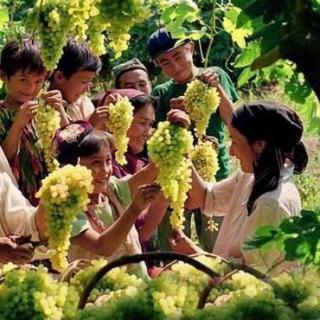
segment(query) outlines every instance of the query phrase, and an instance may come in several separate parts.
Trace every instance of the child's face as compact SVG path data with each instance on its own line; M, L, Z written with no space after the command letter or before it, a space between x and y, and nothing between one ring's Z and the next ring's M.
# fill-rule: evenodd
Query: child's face
M66 78L61 72L59 77L58 75L58 80L59 89L61 92L64 99L69 103L73 103L77 101L83 94L90 90L91 85L93 80L96 75L96 72L84 71L80 71L71 75L70 78Z
M87 157L82 157L80 160L80 164L85 166L91 170L93 178L94 192L96 194L106 192L107 184L112 173L112 160L109 148L105 145L102 145L99 151L95 154L91 156Z
M39 93L46 78L46 72L40 73L41 74L30 72L24 72L20 70L10 77L4 76L3 79L6 85L7 94L11 99L19 104L22 104L35 98L36 98Z
M156 63L168 77L174 80L179 83L184 84L191 80L190 77L192 77L193 57L193 43L187 43L176 48L168 52L164 53L157 57L155 61Z

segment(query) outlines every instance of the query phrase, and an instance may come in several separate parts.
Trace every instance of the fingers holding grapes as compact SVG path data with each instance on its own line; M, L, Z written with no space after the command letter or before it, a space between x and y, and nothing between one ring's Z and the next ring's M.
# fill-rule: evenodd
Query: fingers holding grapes
M182 127L187 129L190 127L191 123L189 116L183 111L178 109L172 109L168 112L167 117L168 121L169 121L174 124L180 125Z

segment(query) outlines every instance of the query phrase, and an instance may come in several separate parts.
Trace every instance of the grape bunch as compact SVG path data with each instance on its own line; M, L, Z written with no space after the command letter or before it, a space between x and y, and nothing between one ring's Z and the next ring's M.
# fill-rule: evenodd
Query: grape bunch
M146 0L126 0L122 1L112 0L102 0L99 8L101 15L102 21L106 22L106 27L107 35L109 42L109 46L113 51L115 55L115 58L119 58L122 52L128 48L128 42L130 38L130 31L133 26L142 22L149 17L150 13Z
M4 277L4 280L0 287L0 320L36 320L40 319L51 320L74 319L75 314L79 297L76 291L65 283L60 283L53 280L45 268L40 268L37 270L27 270L17 269L7 272Z
M127 136L127 132L130 127L133 120L133 107L128 98L129 97L120 97L115 104L110 103L108 111L108 119L107 126L110 131L113 135L115 139L115 146L117 150L115 154L116 160L120 165L126 164L125 151L126 153L129 140Z
M93 192L91 172L85 167L78 165L76 166L68 165L55 171L42 181L42 185L36 196L42 199L47 213L47 217L49 240L49 247L51 248L50 257L53 268L60 272L67 267L66 255L70 244L69 240L72 228L72 224L76 218L80 211L85 211L89 202L89 198L88 194Z
M216 150L213 147L212 143L208 141L203 142L199 142L194 148L191 154L191 160L197 171L204 180L208 182L215 182L215 175L219 168Z
M58 168L59 164L57 160L53 157L51 150L52 141L54 137L56 131L60 126L60 116L59 112L49 105L45 103L41 98L39 105L37 112L34 119L35 123L36 130L38 138L38 143L42 149L44 154L45 161L48 171L48 172L52 172Z
M191 162L186 156L191 152L193 140L191 133L184 128L182 128L167 121L163 122L160 122L157 129L148 142L148 152L151 159L159 169L159 174L157 180L160 184L165 197L171 202L170 205L173 210L170 219L172 225L175 230L182 228L184 217L184 204L187 198L187 193L191 185Z
M125 295L129 296L133 296L138 293L138 290L143 290L145 286L144 280L140 278L133 274L129 274L126 267L122 267L120 268L116 268L108 272L99 282L93 290L92 290L88 301L90 302L101 301L105 298L110 299L117 296L118 297ZM80 271L73 277L70 284L77 288L80 295L93 277L101 268L107 264L107 262L104 258L99 260L94 260L90 261L90 266Z
M36 38L40 40L41 45L40 52L44 65L49 70L54 70L62 54L65 45L67 41L67 37L72 27L72 17L69 11L71 9L69 1L51 0L38 0L35 4L34 8L31 10L28 17L27 26L30 32L35 33Z
M196 79L187 85L187 89L184 96L184 101L186 108L186 110L190 118L195 124L197 131L198 136L202 137L206 132L209 122L212 113L216 111L220 103L220 97L218 93L216 88L211 87L200 80Z

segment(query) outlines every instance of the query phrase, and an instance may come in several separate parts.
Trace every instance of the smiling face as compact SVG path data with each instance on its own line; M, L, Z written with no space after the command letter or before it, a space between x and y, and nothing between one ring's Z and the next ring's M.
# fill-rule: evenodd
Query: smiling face
M143 92L147 95L151 94L152 87L151 89L151 83L148 75L144 70L140 69L134 69L125 72L121 74L118 80L120 90L121 89L129 89L127 88L139 90Z
M160 54L155 60L156 63L168 77L172 79L181 84L184 84L191 80L193 76L193 70L194 66L193 61L193 55L194 47L193 43L189 42L189 43L179 46L172 50L168 52Z
M16 103L20 105L37 97L41 89L46 77L46 72L38 73L31 72L19 70L15 73L9 77L2 74L1 79L5 82L7 94L10 99Z
M86 157L80 157L80 164L85 166L90 169L92 173L94 190L93 194L97 194L105 192L107 187L107 184L112 174L112 159L111 155L110 150L107 144L103 144L98 152L90 156Z
M155 122L155 112L154 108L152 104L149 103L134 113L134 117L131 126L128 131L129 145L132 150L135 154L142 152L147 141L152 134L153 126Z
M79 71L72 74L69 78L65 77L61 71L56 71L54 77L54 87L61 91L63 98L69 103L73 103L77 101L83 94L90 90L91 84L92 86L92 81L96 75L96 72L86 71Z
M254 168L254 163L258 158L263 149L265 144L260 141L257 141L250 145L247 138L243 135L235 128L229 123L228 128L230 136L231 141L230 150L230 155L235 157L239 160L241 169L244 172L252 173Z

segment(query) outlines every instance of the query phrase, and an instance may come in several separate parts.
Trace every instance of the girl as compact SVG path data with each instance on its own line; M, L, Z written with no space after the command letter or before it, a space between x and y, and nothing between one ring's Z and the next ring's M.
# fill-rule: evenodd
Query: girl
M245 239L252 237L258 227L265 225L277 225L285 218L299 215L301 208L300 197L293 179L293 173L301 173L307 165L308 157L304 146L300 139L303 132L303 125L298 115L292 110L282 105L264 102L259 102L251 104L246 104L234 111L228 126L231 140L230 153L239 160L241 169L232 176L220 182L213 184L205 184L195 171L188 206L193 207L200 207L205 213L225 216L213 252L224 257L240 259L247 264L265 271L280 263L274 272L293 266L288 263L281 263L284 257L281 252L275 250L265 253L256 250L248 251L242 250ZM184 235L170 242L176 250L192 253L199 250Z

